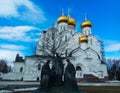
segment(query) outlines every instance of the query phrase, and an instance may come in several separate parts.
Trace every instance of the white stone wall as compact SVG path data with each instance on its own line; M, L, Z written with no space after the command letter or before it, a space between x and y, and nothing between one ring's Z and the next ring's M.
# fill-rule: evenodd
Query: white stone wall
M68 24L65 22L61 22L60 24L59 22L58 29L60 31L64 31L68 29Z
M84 27L82 30L83 34L87 36L92 34L92 30L91 27Z
M14 62L13 73L13 78L16 80L22 80L24 72L24 65L25 67L24 62Z
M40 59L39 61L38 57L26 57L25 63L25 67L24 70L25 68L23 79L25 81L36 81L40 80L40 76L41 70L38 69L38 64L40 63Z

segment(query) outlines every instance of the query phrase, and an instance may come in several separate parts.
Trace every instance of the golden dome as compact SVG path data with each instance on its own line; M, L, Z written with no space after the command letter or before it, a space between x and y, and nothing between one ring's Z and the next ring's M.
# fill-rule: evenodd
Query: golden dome
M68 18L68 25L71 25L76 26L76 22L73 18L69 17Z
M59 25L60 22L66 22L67 23L68 22L68 18L65 16L63 15L59 17L57 21Z
M86 20L81 24L81 28L88 27L86 26L91 27L92 27L92 23L90 21Z
M88 38L84 35L83 36L79 38L79 43L86 42L88 42Z

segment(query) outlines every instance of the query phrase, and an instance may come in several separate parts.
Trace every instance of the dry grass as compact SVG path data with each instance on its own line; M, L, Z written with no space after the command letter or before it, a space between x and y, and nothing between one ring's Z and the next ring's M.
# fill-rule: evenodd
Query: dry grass
M120 93L120 87L117 87L113 86L115 87L111 86L83 86L85 87L82 86L78 88L81 90L87 91L85 92L88 93Z

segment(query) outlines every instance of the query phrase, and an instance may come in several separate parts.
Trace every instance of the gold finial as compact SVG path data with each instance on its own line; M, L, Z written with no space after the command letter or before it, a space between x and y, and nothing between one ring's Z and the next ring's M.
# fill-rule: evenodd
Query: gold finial
M64 9L62 9L62 16L64 16Z
M68 8L68 17L70 17L70 8Z
M85 22L87 20L86 11L85 13Z

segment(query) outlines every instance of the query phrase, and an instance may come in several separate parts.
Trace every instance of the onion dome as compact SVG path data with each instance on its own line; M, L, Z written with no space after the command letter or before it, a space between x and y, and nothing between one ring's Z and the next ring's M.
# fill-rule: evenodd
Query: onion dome
M81 35L83 36L79 38L79 43L88 42L88 38L84 35Z
M81 24L81 28L88 27L92 27L92 23L90 21L86 20Z
M59 17L57 21L58 23L58 24L62 22L66 22L67 23L68 22L68 18L65 16L64 15L64 9L62 12L62 16Z
M91 22L87 20L86 13L85 14L85 21L81 24L81 28L88 27L92 27L92 23Z
M67 23L68 22L68 18L65 16L63 15L59 17L57 21L58 23L58 24L62 22L66 22Z
M68 25L71 25L76 26L76 22L75 19L74 19L69 16L68 17Z

